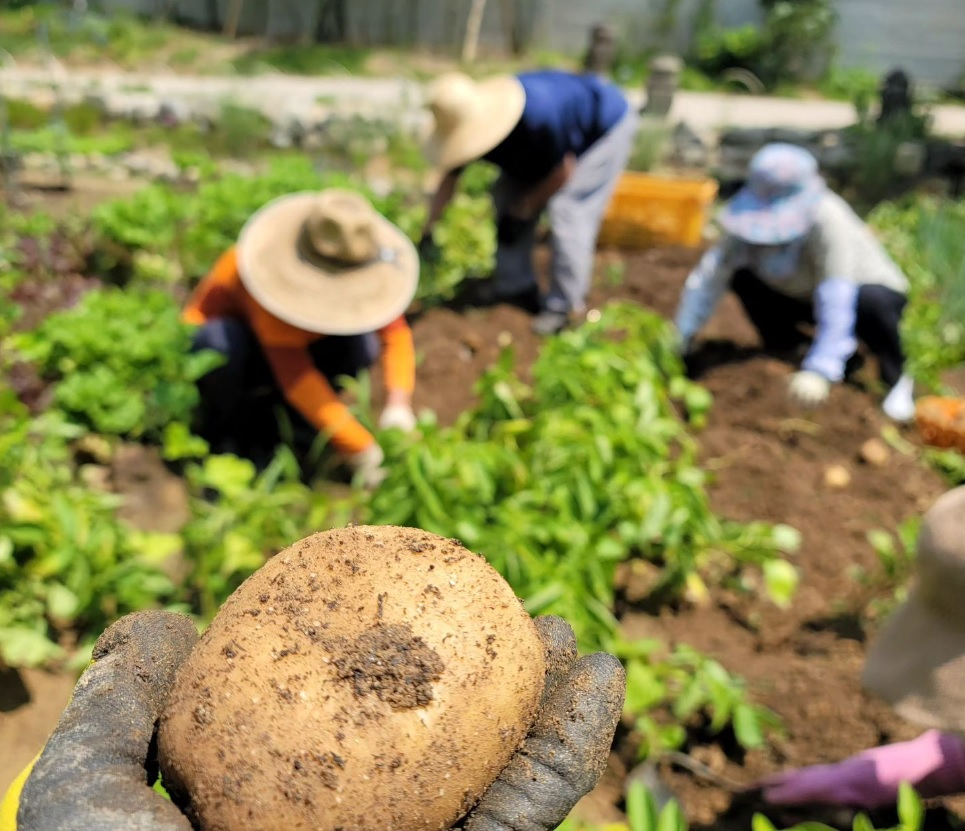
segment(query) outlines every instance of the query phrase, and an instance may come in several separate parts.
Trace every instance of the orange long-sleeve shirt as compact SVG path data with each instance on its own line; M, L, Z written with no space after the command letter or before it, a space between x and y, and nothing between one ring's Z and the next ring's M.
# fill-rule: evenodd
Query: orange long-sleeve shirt
M195 290L183 312L183 319L190 324L200 325L213 318L233 318L245 321L255 334L286 398L311 424L328 437L340 452L350 454L363 450L374 442L373 436L354 418L321 372L315 367L308 349L309 345L324 336L297 328L278 319L258 304L245 289L240 279L236 249L233 247L220 257L211 271ZM403 316L377 332L383 351L384 381L388 389L412 393L415 380L415 360L412 333Z

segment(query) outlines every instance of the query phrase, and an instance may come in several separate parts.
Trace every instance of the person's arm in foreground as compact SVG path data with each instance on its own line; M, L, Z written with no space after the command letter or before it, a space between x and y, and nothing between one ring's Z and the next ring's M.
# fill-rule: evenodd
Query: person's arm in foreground
M386 474L382 466L384 454L373 436L358 422L314 363L307 349L300 346L276 346L263 344L265 356L287 401L327 438L361 479L365 487L376 487Z
M186 616L155 610L127 616L108 628L95 645L94 661L76 685L73 698L38 759L9 791L0 810L0 831L190 831L191 825L175 806L150 788L158 768L153 733L177 670L198 638L194 623ZM626 682L622 665L610 654L598 653L578 658L573 630L559 617L542 617L534 620L545 648L548 669L538 715L523 745L462 822L464 831L551 831L561 823L578 800L596 784L606 765L616 725L622 711Z
M950 795L965 792L965 745L958 735L931 730L914 740L873 748L834 764L812 766L783 772L767 778L759 783L764 801L780 805L825 804L870 809L896 803L900 783L907 782L924 798Z
M201 325L214 318L230 316L235 313L235 301L231 286L237 278L237 252L233 246L217 260L211 270L193 291L182 313L182 318L187 324Z
M539 214L550 200L569 180L576 166L576 156L569 152L546 176L527 190L510 209L513 216L525 220L531 220Z

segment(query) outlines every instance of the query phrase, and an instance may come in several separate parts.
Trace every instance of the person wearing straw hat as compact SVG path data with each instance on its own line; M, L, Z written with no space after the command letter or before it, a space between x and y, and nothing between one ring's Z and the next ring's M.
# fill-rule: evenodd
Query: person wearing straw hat
M775 805L828 804L871 809L895 803L900 783L908 782L925 798L965 793L965 605L965 487L959 487L941 496L924 516L917 543L917 581L905 601L887 621L869 653L862 679L865 689L883 698L904 719L929 730L915 740L873 748L836 764L812 766L783 772L756 784L764 800Z
M431 250L433 229L453 196L462 170L473 161L486 159L502 171L493 189L498 240L495 273L479 292L481 303L510 302L537 313L532 326L538 334L552 334L567 326L570 316L583 311L591 283L597 234L612 191L630 156L638 117L617 87L595 75L546 70L476 81L456 72L438 78L429 91L428 102L434 118L434 129L426 146L427 156L444 174L432 200L419 249ZM532 262L537 225L544 208L550 219L553 258L549 293L541 299Z
M337 395L340 375L353 377L376 361L381 347L387 396L379 424L383 428L413 429L414 352L411 331L403 316L417 288L419 265L417 250L405 234L378 213L365 198L353 192L335 189L282 196L256 212L245 225L235 246L224 253L190 299L182 317L196 326L195 349L212 349L224 355L227 361L199 381L202 403L202 435L217 447L227 441L229 446L251 421L256 399L276 401L278 392L298 416L329 440L367 487L376 485L384 475L382 451L373 436L353 417Z
M706 322L728 287L737 295L768 350L783 351L802 344L801 324L815 324L814 338L797 373L790 379L790 398L807 408L821 405L828 399L832 384L843 380L847 363L862 340L878 361L881 379L889 390L882 405L887 416L903 422L914 416L913 381L905 373L899 326L906 302L907 280L876 238L845 201L826 186L814 158L806 149L776 142L761 149L751 160L747 183L725 206L719 218L724 232L722 239L707 251L686 282L675 319L684 354L691 349L693 338Z

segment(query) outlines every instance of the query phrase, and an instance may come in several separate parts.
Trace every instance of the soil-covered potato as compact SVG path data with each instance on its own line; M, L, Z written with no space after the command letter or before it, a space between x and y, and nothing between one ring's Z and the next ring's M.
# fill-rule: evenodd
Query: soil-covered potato
M300 541L271 559L228 599L179 672L159 728L159 752L164 785L204 831L377 829L381 831L436 831L450 826L479 799L519 746L534 719L546 672L544 648L534 625L507 583L482 559L454 541L414 529L360 526L320 533Z

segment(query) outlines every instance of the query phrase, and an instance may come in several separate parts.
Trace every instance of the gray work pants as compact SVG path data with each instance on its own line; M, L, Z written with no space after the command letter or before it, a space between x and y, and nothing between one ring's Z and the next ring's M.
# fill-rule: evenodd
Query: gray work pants
M570 178L548 203L553 257L550 287L545 303L547 309L564 312L582 312L591 284L598 231L614 188L625 167L632 149L638 123L637 112L631 107L625 116L580 157ZM497 292L504 295L517 294L537 284L531 256L538 222L537 216L512 245L499 245L494 274ZM530 186L503 174L495 182L492 194L498 220Z

